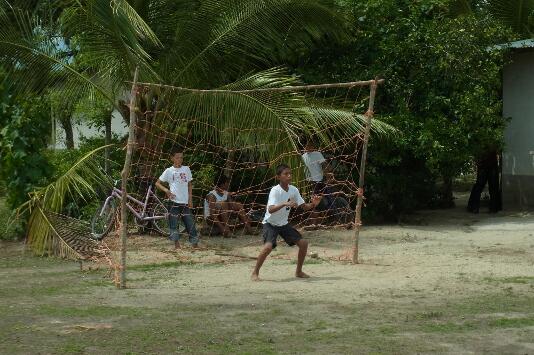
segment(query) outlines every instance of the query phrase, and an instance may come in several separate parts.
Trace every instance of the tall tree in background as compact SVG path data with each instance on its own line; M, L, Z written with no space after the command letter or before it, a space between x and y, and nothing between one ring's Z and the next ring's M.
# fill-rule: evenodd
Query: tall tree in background
M91 97L97 91L128 117L127 108L118 104L135 67L139 67L141 80L149 80L196 88L216 88L238 81L249 88L286 84L287 77L280 71L270 71L265 81L250 73L285 63L288 57L307 51L322 40L335 40L341 38L343 33L342 20L318 1L288 0L274 0L267 3L253 0L180 0L133 1L119 0L101 1L91 0L84 2L68 1L61 2L61 9L52 9L53 16L43 17L41 7L30 16L21 9L3 5L2 28L0 32L0 56L11 63L13 77L22 89L44 90L58 86L63 90L65 99L72 95L78 97ZM140 93L140 115L153 108L160 98L157 90L153 89ZM256 107L251 113L259 117L269 117L273 111L269 105L258 105L252 100L235 97L249 107ZM217 104L208 98L203 106ZM150 116L139 123L150 125Z

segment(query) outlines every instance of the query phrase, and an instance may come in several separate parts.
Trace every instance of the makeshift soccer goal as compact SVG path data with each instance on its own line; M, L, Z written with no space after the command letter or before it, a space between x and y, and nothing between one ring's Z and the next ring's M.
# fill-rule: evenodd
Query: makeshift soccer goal
M153 83L138 82L136 73L133 81L129 105L124 105L123 117L129 117L129 132L120 182L114 183L108 169L117 172L116 159L110 160L104 146L88 154L55 183L34 192L28 206L31 213L27 242L36 252L83 260L104 259L114 272L116 282L121 288L126 286L127 235L133 224L140 230L150 229L165 236L169 236L171 216L179 221L181 216L174 214L167 196L155 188L155 183L165 170L171 166L170 153L178 149L184 156L183 165L189 167L192 174L192 218L205 245L212 248L217 235L259 233L256 237L242 239L244 244L253 243L261 244L261 228L270 189L278 183L275 178L275 167L283 162L291 167L292 181L307 202L315 195L322 195L321 203L310 212L296 208L291 210L289 222L300 229L352 229L350 239L338 240L345 251L343 258L357 264L363 197L356 192L364 186L367 146L372 129L377 133L391 132L391 127L373 118L374 104L377 88L384 80L376 80L316 85L303 85L295 78L273 69L217 90L191 89ZM231 194L231 204L224 204L227 211L216 211L209 201L216 194L221 199L228 190ZM179 224L176 229L179 234L188 234ZM187 235L182 238L187 244Z
M318 207L309 213L296 209L290 213L290 222L302 228L354 228L349 256L353 263L358 263L358 249L363 197L355 192L364 185L367 146L372 128L379 131L385 127L372 120L377 87L384 80L376 80L317 85L298 85L295 78L280 80L265 74L218 90L199 90L152 83L138 82L136 72L131 91L129 136L121 186L116 193L121 195L120 233L121 237L120 286L125 287L128 218L128 202L135 202L127 195L133 192L150 200L155 188L154 183L166 168L171 166L170 153L177 148L184 153L184 166L189 166L193 177L193 210L198 229L205 238L217 233L217 223L210 223L205 199L220 179L229 179L229 190L243 215L225 220L229 229L234 232L247 222L242 218L244 213L250 225L261 225L270 188L276 184L274 169L279 163L287 163L292 169L292 183L308 202L312 194L321 194L323 199ZM163 234L168 233L168 210L163 196L155 194L153 200L143 207L151 210L146 221ZM325 158L319 178L305 159L306 153L319 152Z

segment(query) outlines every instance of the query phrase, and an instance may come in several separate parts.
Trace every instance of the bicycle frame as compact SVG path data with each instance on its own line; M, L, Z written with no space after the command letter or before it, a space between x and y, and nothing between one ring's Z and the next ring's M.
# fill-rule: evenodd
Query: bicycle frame
M147 221L168 218L168 212L162 216L146 216L146 211L148 204L149 199L152 197L160 204L164 206L162 202L156 195L152 190L152 185L150 185L147 191L144 202L141 201L135 198L130 195L127 196L126 206L134 216L138 219L142 221ZM116 198L120 200L123 198L122 192L119 188L114 187L110 196L107 197L103 206L100 212L101 217L109 202L112 199ZM135 210L129 202L131 202L140 207L142 207L142 210L140 214Z

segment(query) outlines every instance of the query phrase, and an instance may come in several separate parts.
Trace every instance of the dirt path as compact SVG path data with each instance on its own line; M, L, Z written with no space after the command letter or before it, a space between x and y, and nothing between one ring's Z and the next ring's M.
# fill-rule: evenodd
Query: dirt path
M534 216L530 214L468 215L459 207L455 210L422 212L410 217L410 225L366 227L361 235L361 265L352 265L330 260L349 246L351 231L309 232L310 250L319 252L320 259L308 259L304 269L313 276L308 281L293 278L295 249L282 246L262 269L263 282L255 283L248 281L254 260L216 255L214 251L172 253L166 240L152 237L133 237L131 241L129 290L117 291L102 277L103 272L78 272L75 264L21 256L19 247L3 245L1 277L0 310L5 316L0 321L0 353L210 353L455 353L534 354ZM261 248L256 238L233 240L211 239L209 245L230 252L253 256Z

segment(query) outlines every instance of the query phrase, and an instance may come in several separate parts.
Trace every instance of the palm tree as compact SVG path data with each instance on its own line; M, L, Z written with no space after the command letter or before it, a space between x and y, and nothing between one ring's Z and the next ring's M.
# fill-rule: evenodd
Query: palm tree
M523 38L532 38L534 35L534 0L456 0L451 2L451 10L453 14L458 15L471 14L479 9L486 10L495 18L511 28Z
M52 8L53 15L46 18L38 11L30 12L4 2L0 6L0 55L20 93L26 90L41 92L51 89L61 90L66 99L102 95L128 118L128 109L119 99L127 89L134 69L139 68L141 80L196 88L245 89L250 90L295 84L296 80L281 69L267 69L282 64L289 58L304 53L322 40L342 40L344 36L342 21L332 12L315 0L134 0L87 1L64 0L61 8ZM228 127L262 127L280 128L287 138L284 145L276 146L266 154L271 158L282 152L294 149L297 130L320 130L324 124L344 123L348 128L341 134L353 134L359 130L363 118L355 122L351 112L321 108L320 102L309 108L301 96L284 93L262 97L231 92L194 94L172 90L165 92L153 86L139 94L140 114L150 118L141 121L140 125L151 125L157 117L146 113L155 108L168 110L174 118L185 120L193 116L208 124L214 117L211 113L224 106L224 115L214 122L219 132ZM197 133L229 148L243 143L244 136L213 135L209 131L197 129ZM35 194L53 200L63 200L54 193L86 195L75 189L51 189L50 195ZM59 212L62 205L44 202L45 206ZM61 183L68 186L72 180L68 173ZM390 129L377 121L376 129ZM323 115L321 120L316 119L320 109ZM149 126L140 128L139 132L150 130ZM190 125L193 130L201 126ZM77 175L75 168L70 174Z

